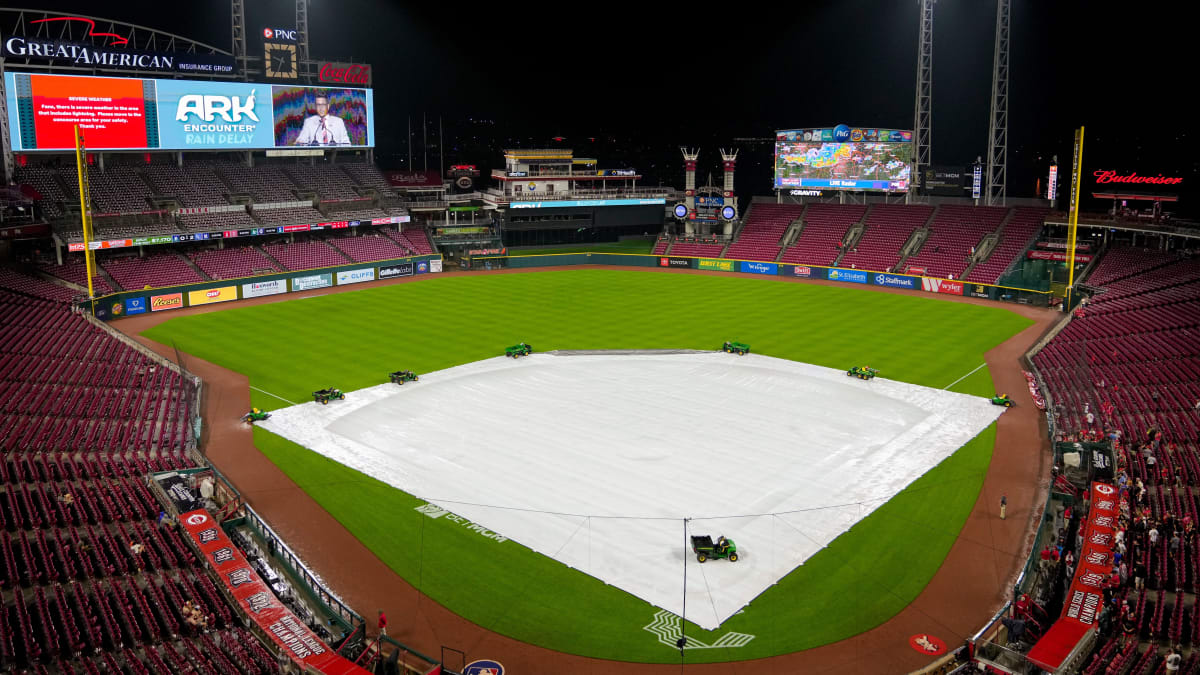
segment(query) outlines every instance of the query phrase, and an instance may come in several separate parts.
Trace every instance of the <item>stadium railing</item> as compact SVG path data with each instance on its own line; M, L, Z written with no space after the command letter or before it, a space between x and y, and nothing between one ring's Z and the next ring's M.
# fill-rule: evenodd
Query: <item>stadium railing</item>
M1049 290L1016 287L862 269L801 264L740 260L724 258L580 251L571 253L526 255L507 255L469 256L460 259L460 267L471 270L583 265L603 265L689 269L836 281L842 283L926 291L930 293L970 297L1044 306L1048 305L1052 295Z

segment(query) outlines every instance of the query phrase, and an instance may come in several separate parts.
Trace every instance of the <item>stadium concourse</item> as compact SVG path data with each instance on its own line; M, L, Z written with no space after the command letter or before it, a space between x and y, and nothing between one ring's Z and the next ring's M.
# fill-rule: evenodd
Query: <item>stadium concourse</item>
M1013 392L1018 405L998 420L995 451L980 497L945 562L923 593L900 613L883 624L847 640L798 653L754 661L688 666L687 673L906 672L921 669L932 659L910 647L909 637L935 632L954 645L971 636L1008 598L1007 589L1018 574L1030 550L1030 527L1040 516L1049 470L1046 430L1027 392L1017 359L1062 315L1030 306L1006 306L1036 323L986 354L989 372L998 389ZM498 659L515 672L642 673L677 672L678 666L620 663L576 656L532 646L495 633L467 621L417 593L415 589L388 568L255 448L250 431L235 421L250 404L247 377L189 357L189 367L211 387L204 414L211 421L208 456L274 526L353 606L392 608L388 634L421 651L436 651L440 645L460 645L472 655ZM130 317L114 325L122 332L165 355L171 350L138 335L164 318L161 314ZM1010 506L1007 520L998 520L995 506L1000 494L1007 494ZM220 306L179 310L174 315L220 311ZM948 301L983 304L988 301L961 297L938 297ZM285 301L281 298L255 298L237 304L257 304ZM833 282L777 279L784 283L829 284ZM875 292L910 294L914 291L878 288ZM333 287L312 294L339 293L350 289ZM700 271L661 270L661 273L708 274ZM378 280L355 288L394 283ZM518 273L507 269L490 274ZM398 283L420 282L410 278Z

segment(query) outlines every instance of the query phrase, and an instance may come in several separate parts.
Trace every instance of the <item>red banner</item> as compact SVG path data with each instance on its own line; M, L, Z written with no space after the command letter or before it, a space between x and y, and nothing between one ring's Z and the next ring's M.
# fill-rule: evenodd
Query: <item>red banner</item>
M1028 259L1039 260L1049 260L1063 262L1067 261L1067 253L1063 252L1043 250L1031 250L1026 253ZM1093 257L1092 255L1077 253L1075 257L1076 263L1087 263L1091 261Z
M443 183L441 176L437 171L387 171L384 176L392 186L401 187L410 187L441 186Z
M319 81L323 83L331 83L366 86L371 86L371 69L370 65L327 62L322 64L318 74Z
M199 509L182 515L179 520L241 608L287 655L303 669L312 668L327 674L367 674L368 672L335 653L309 630L288 608L281 604L216 521L205 510Z
M1035 245L1040 249L1065 250L1067 249L1067 243L1059 241L1040 241ZM1091 244L1088 242L1077 242L1076 248L1077 252L1091 252Z
M1062 615L1027 655L1030 661L1042 668L1053 672L1059 668L1088 630L1096 627L1103 605L1103 586L1112 575L1113 563L1112 549L1119 512L1117 489L1110 485L1097 482L1091 488L1091 508L1084 526L1083 548L1079 553L1075 575L1065 601Z

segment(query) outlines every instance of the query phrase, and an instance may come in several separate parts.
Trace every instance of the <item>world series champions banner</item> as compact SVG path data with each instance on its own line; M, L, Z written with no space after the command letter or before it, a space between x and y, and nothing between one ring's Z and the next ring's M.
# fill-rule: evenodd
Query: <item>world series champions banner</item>
M207 511L200 509L180 515L180 522L241 609L269 638L306 672L310 669L333 675L367 675L367 671L338 655L324 643L278 599Z
M1114 559L1113 550L1119 513L1118 492L1112 485L1096 482L1091 486L1091 507L1083 528L1082 548L1079 552L1075 573L1064 603L1062 615L1030 651L1027 656L1031 662L1048 671L1055 672L1089 630L1098 627L1099 616L1103 609L1103 588L1105 581L1111 577Z

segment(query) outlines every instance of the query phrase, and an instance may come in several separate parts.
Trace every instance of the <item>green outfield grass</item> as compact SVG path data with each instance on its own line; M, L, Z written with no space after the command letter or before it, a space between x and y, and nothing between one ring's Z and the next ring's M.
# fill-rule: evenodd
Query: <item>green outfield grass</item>
M537 349L656 348L714 349L730 338L749 343L759 353L837 368L867 363L886 377L943 389L983 363L983 353L1031 324L1003 307L944 302L931 298L736 276L662 274L650 271L560 270L516 274L444 277L353 292L175 318L145 333L150 338L249 376L252 385L273 395L252 391L253 404L270 410L310 399L310 391L330 385L352 390L385 382L387 372L402 368L424 373L502 354L503 347L525 340ZM520 640L568 652L627 661L677 663L679 654L645 630L658 608L510 541L499 544L444 519L431 519L414 510L424 502L258 428L255 444L394 570L432 598L474 622ZM688 662L742 660L798 651L852 636L888 620L922 591L950 549L977 498L991 457L995 427L991 427L764 593L715 632L688 625L687 634L710 645L730 630L756 636L739 648L688 650ZM994 394L986 367L955 384L952 390L982 396Z

